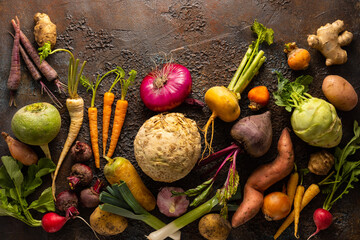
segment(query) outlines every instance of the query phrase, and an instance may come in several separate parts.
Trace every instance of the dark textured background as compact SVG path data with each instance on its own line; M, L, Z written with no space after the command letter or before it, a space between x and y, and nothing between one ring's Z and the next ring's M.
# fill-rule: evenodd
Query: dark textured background
M0 76L2 84L0 86L0 130L10 131L10 119L17 109L8 107L9 94L5 84L9 73L12 39L7 32L12 30L9 21L16 15L20 18L22 31L32 40L33 16L37 11L46 12L57 26L58 34L57 47L65 47L71 49L79 59L88 61L84 73L91 78L118 65L123 67L127 72L133 69L139 71L135 85L128 91L129 108L115 156L124 156L131 160L137 167L133 152L133 141L136 133L144 121L155 114L146 108L141 101L138 90L142 79L154 66L152 59L158 61L165 53L175 61L189 68L194 82L192 97L202 100L206 90L212 86L228 84L251 41L255 39L249 28L255 18L275 31L275 43L271 46L262 46L267 59L259 74L245 91L240 102L242 110L241 118L252 114L248 109L247 91L256 85L266 85L271 92L276 89L277 80L271 72L274 68L282 71L287 78L293 79L302 74L309 74L315 77L310 89L310 94L324 99L321 89L322 79L329 74L337 74L342 76L352 83L359 95L360 55L359 38L360 2L355 0L349 1L324 0L314 1L290 0L219 1L213 0L168 0L164 1L146 0L100 0L92 1L80 0L68 1L64 0L42 1L0 0L0 57ZM317 28L336 19L344 20L348 31L354 32L354 40L346 49L348 53L348 62L340 66L325 67L325 58L316 50L309 49L312 58L310 68L303 72L294 72L287 67L285 54L282 52L284 43L295 40L300 47L308 48L306 40L308 34L314 34ZM335 220L328 230L321 232L315 239L360 239L360 188L359 183L349 194L335 204L332 210ZM60 232L48 235L40 228L31 228L15 219L6 217L0 217L0 225L1 239L22 239L26 240L41 239L95 239L90 230L78 220L68 222ZM264 157L255 160L243 154L238 166L242 185L253 170L261 163L273 160L276 155L276 145L281 129L290 126L290 114L283 109L274 105L273 98L267 108L272 112L274 137L271 149ZM267 222L260 212L253 220L231 232L229 239L270 239L282 222ZM22 66L22 82L17 95L18 107L40 101L49 101L48 96L40 94L39 84L32 81L26 69ZM315 230L311 215L315 209L321 207L325 198L321 194L305 208L301 214L300 225L301 240L306 237ZM142 239L153 230L141 222L129 220L129 227L120 235L103 239ZM56 139L50 143L53 159L58 159L69 127L69 118L66 108L61 108L62 128ZM218 150L231 144L229 133L232 123L225 123L216 119L214 149ZM300 168L306 167L310 153L319 150L306 144L292 134L297 163ZM344 134L341 147L352 137L352 127L354 119L360 120L360 106L349 112L338 112L343 122ZM201 109L184 104L174 110L185 114L196 121L201 128L211 114L207 108ZM68 55L62 53L48 57L49 63L53 65L64 83L67 78ZM201 170L194 170L185 178L170 185L187 188L196 186L207 178ZM67 189L65 178L69 173L72 161L68 160L62 166L58 180L58 192ZM195 222L182 229L183 239L201 239ZM168 185L152 181L137 168L149 189L156 195L160 187ZM101 115L103 93L109 88L110 81L104 81L100 87L96 102ZM77 139L89 141L87 116ZM90 106L90 95L80 86L80 94L85 100L85 107ZM311 175L305 177L306 186L322 178ZM0 141L0 155L9 155L4 141ZM279 239L294 239L291 227ZM80 208L81 214L86 220L92 211ZM272 187L269 191L280 190L285 180ZM153 213L168 223L171 219L162 216L156 209ZM55 93L64 104L66 95ZM45 181L44 188L50 185L50 176ZM55 90L53 83L48 83L49 88ZM106 164L102 158L102 167ZM34 214L38 219L42 216Z

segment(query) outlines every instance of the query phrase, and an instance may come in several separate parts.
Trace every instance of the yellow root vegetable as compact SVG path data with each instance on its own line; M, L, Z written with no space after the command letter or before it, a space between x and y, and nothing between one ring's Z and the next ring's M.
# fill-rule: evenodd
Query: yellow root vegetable
M48 15L44 13L36 13L34 16L34 20L36 24L34 28L34 33L35 39L37 43L41 48L45 43L50 42L51 48L55 47L57 34L56 29L56 24L52 23Z
M109 212L104 211L97 207L91 215L90 218L90 224L94 231L101 235L108 236L116 235L123 232L127 227L128 225L127 219L123 217Z
M330 66L336 64L344 64L347 60L347 52L340 47L348 45L352 40L353 36L352 32L344 31L344 22L341 20L337 20L331 24L327 23L325 26L321 26L317 31L317 35L309 35L307 40L310 47L314 48L318 50L323 54L326 59L326 66Z
M136 170L133 166L130 161L126 159L121 157L117 157L113 159L109 158L105 156L105 158L108 162L104 168L103 172L104 172L105 177L110 184L120 183L120 180L125 181L127 185L134 197L139 203L142 207L149 211L153 210L155 208L156 202L155 198L151 192L147 188L142 181Z

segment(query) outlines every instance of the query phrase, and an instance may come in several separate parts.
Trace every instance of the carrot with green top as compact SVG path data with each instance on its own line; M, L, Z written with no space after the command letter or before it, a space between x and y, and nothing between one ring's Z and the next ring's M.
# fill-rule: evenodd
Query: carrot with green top
M127 99L126 101L125 98L128 88L133 82L135 78L137 73L135 70L131 70L129 74L129 78L125 80L124 78L120 78L121 90L121 99L117 101L114 117L113 124L112 133L110 141L109 149L107 155L107 157L111 158L115 150L121 131L122 127L124 123L128 105Z
M84 106L84 101L77 93L78 86L86 61L83 62L81 67L79 71L78 71L80 59L75 59L71 51L64 49L56 49L52 51L49 43L45 43L43 47L39 48L40 54L40 59L45 59L49 55L62 51L66 52L70 55L68 71L68 89L69 97L66 101L66 106L69 112L70 118L70 125L67 138L65 142L57 164L55 172L52 181L52 193L55 200L56 186L56 179L62 164L71 146L75 140L79 132L82 125L83 120Z
M96 80L95 83L87 78L83 76L81 76L80 81L82 85L86 88L87 88L87 91L91 89L92 90L92 94L91 105L88 109L88 114L90 133L90 138L93 152L95 161L95 164L96 168L100 168L100 157L99 150L98 137L97 114L98 112L96 107L95 106L95 102L96 92L98 88L99 85L106 76L113 71L109 71L101 77L98 75Z
M115 97L115 94L111 92L114 87L125 75L125 73L123 69L119 67L117 67L117 68L107 73L108 75L112 72L114 72L117 76L110 88L109 91L104 94L103 102L103 130L102 134L103 148L103 154L105 157L107 144L108 137L108 133L112 109L112 105L114 101Z

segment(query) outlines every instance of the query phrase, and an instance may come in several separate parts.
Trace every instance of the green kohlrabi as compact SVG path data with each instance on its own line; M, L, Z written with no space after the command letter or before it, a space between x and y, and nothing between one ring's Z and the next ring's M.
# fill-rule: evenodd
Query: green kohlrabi
M308 85L312 82L313 78L308 75L299 77L293 82L291 82L280 73L276 72L278 79L278 90L273 93L275 99L275 103L279 106L283 106L286 110L290 112L294 109L291 119L291 124L296 135L310 145L327 148L331 148L336 146L340 143L342 136L342 126L341 121L337 115L335 108L333 105L322 99L313 97L307 93L308 89Z

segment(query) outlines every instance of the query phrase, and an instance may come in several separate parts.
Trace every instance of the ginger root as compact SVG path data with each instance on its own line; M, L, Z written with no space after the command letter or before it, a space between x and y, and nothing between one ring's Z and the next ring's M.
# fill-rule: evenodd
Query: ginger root
M40 47L42 47L45 43L50 42L52 49L55 45L56 43L57 32L56 34L56 24L52 23L48 15L44 13L36 13L34 16L34 20L36 24L34 28L34 32L35 40Z
M344 64L347 60L347 52L340 47L343 46L347 46L352 40L353 36L352 32L344 31L344 22L341 20L337 20L331 24L327 23L325 26L321 26L317 31L317 35L309 35L307 40L310 47L314 48L318 50L325 56L326 60L326 66L337 64Z

